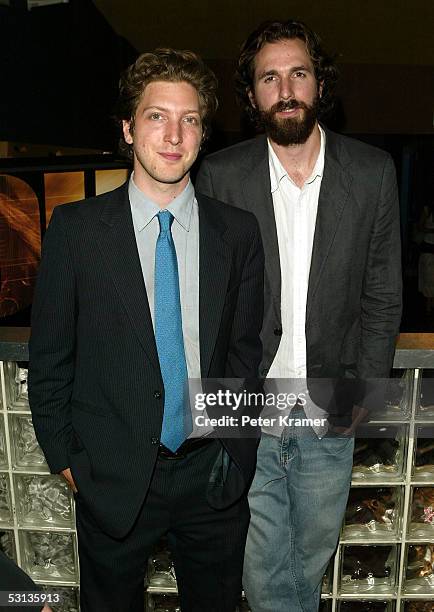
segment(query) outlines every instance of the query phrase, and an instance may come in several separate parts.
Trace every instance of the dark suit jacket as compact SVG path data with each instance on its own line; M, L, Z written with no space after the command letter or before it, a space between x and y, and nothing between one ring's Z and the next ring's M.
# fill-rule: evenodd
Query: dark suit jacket
M30 577L0 550L0 592L5 592L11 594L15 594L21 591L29 591L42 594L42 588L34 583ZM15 612L40 612L44 606L44 604L32 606L21 606L17 605L13 606ZM8 605L0 605L0 612L10 612L12 606Z
M399 210L394 165L388 154L376 148L326 130L325 164L319 198L308 290L306 319L307 377L320 378L357 377L363 380L388 376L392 365L395 343L401 317L401 288ZM264 351L261 373L266 375L277 351L282 333L280 296L281 274L276 227L271 191L267 142L264 135L208 156L202 163L196 182L197 191L255 213L260 225L265 254L265 308L262 337Z
M80 497L103 529L115 536L123 536L132 525L147 492L158 451L164 403L164 391L147 297L135 239L127 189L125 185L115 191L77 203L56 207L44 241L43 253L33 305L29 374L29 395L36 435L53 473L71 466ZM254 216L198 195L199 209L200 249L199 259L200 345L202 377L256 378L261 356L260 329L262 320L263 254L259 228ZM228 480L217 495L216 505L229 505L241 495L250 481L255 467L256 439L222 441L233 462Z

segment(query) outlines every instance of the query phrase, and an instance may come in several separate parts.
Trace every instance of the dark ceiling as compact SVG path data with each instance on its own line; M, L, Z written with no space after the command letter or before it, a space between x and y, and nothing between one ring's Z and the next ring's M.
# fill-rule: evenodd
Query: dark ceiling
M164 1L148 0L72 0L27 11L26 0L11 0L6 6L0 2L0 69L6 94L0 97L0 140L116 150L118 131L112 117L118 89L119 73L134 60L139 52L162 46L193 49L201 54L218 76L220 108L214 134L224 134L225 141L216 141L215 146L221 146L240 136L244 129L234 95L233 74L240 44L259 23L268 18L295 18L304 20L322 36L327 50L336 56L341 74L336 130L352 134L433 134L434 66L434 48L432 32L434 21L434 4L433 0L277 0L222 0L212 3L205 0Z
M232 59L236 57L239 46L248 33L264 20L274 18L282 19L293 18L304 20L321 35L328 51L336 53L340 63L405 64L434 65L433 27L434 23L434 2L430 0L271 0L221 0L214 2L203 0L165 0L161 2L146 0L93 0L117 33L125 37L138 51L147 51L159 46L171 46L177 48L191 48L209 59Z

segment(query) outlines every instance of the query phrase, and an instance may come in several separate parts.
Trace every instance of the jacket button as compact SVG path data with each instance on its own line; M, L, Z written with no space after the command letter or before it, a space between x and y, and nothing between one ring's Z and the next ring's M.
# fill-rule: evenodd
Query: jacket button
M269 368L265 368L261 370L261 376L265 377L267 375L269 370L267 369Z
M154 391L154 398L157 399L161 399L162 395L163 394L159 391L158 390Z
M156 437L152 437L151 440L152 445L156 445L159 444L159 439Z
M282 336L282 328L275 328L274 331L274 335L277 336Z

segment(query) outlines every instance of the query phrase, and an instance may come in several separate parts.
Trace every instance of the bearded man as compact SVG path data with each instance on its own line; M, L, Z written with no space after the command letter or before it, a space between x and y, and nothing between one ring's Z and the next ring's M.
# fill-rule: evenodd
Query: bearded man
M243 584L253 612L312 612L318 609L323 573L335 549L350 487L353 447L353 438L346 434L353 430L358 407L346 393L335 394L334 402L321 405L321 394L313 395L314 380L340 381L342 390L350 380L362 381L387 377L392 364L401 311L400 240L397 189L393 162L387 153L362 143L330 132L317 119L330 107L337 69L323 51L318 36L301 22L291 21L266 23L251 34L242 47L237 73L237 93L247 112L265 134L207 157L202 164L196 185L197 191L253 212L259 221L265 252L265 310L262 331L264 353L260 373L269 379L307 379L310 396L305 406L295 405L291 415L306 416L324 409L329 424L322 428L302 428L283 424L280 429L263 429L258 454L258 467L249 495L251 518L246 549Z

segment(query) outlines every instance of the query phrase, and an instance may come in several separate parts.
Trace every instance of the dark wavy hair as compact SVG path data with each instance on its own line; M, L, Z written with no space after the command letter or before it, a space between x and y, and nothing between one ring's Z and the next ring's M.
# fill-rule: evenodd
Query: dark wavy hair
M249 91L254 92L254 81L255 57L265 44L290 39L300 39L306 44L306 48L313 64L317 83L323 83L322 95L319 101L319 116L325 116L331 109L334 103L334 94L338 76L338 72L333 60L324 52L321 41L318 35L301 22L292 20L285 21L267 21L263 23L253 32L249 36L242 45L235 75L235 84L237 97L242 108L253 121L257 116L248 96Z
M123 119L131 122L131 130L134 131L134 117L144 91L147 84L154 81L187 82L195 88L198 94L201 118L203 126L203 139L207 138L209 134L211 121L218 107L218 101L216 96L217 80L211 69L207 67L201 58L192 51L166 48L159 48L152 52L141 54L138 58L121 76L119 83L119 95L115 111L115 118L121 127ZM119 143L120 152L131 157L132 146L126 144L122 136Z

